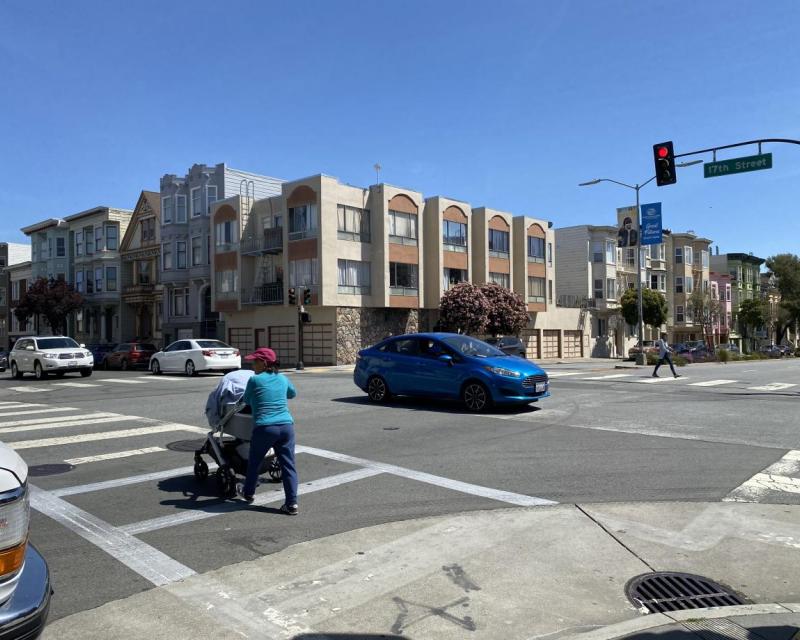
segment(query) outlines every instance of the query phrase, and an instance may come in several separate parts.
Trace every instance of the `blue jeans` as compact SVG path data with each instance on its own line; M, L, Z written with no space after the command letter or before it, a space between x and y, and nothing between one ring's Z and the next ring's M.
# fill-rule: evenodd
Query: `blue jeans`
M666 353L664 357L660 358L655 367L653 374L657 374L658 370L663 363L668 363L673 375L677 376L671 357L670 353Z
M254 495L259 474L261 464L269 449L273 447L281 467L286 505L292 505L297 504L298 479L295 464L295 436L293 424L289 423L284 424L257 426L253 428L250 446L247 472L243 490L244 495L249 496Z

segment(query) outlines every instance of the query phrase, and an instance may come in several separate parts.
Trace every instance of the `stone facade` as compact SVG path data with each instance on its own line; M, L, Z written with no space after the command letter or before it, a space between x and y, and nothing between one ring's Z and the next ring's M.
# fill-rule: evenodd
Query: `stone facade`
M346 307L338 307L336 316L337 364L353 364L359 350L373 345L391 335L401 335L407 333L416 333L419 329L419 311L415 309L385 309Z

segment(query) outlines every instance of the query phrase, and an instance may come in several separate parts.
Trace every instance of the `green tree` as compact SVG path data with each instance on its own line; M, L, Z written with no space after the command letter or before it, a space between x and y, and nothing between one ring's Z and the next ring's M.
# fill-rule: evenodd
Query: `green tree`
M657 330L666 322L668 314L667 301L661 293L647 288L642 288L642 295L643 323ZM628 325L638 326L639 319L638 310L638 295L636 289L627 289L620 300L622 316Z
M766 261L766 266L775 276L778 291L780 295L780 302L775 327L776 334L775 339L776 343L780 344L785 336L787 329L800 320L800 257L794 254L785 253L769 257Z
M440 308L439 328L444 331L468 334L483 334L489 321L490 304L480 287L468 282L462 282L455 285L442 296L440 303Z
M520 295L506 288L494 283L487 283L480 286L480 290L489 302L489 310L485 332L493 336L508 335L517 335L527 326L529 319L527 306Z
M54 334L66 333L66 320L69 315L83 306L84 298L63 280L57 280L42 278L38 278L31 285L27 291L22 294L14 312L20 323L25 324L29 318L43 316Z
M751 338L751 331L765 324L767 320L767 309L765 303L760 299L755 298L751 299L746 299L741 302L737 314L737 319L742 336L745 340Z

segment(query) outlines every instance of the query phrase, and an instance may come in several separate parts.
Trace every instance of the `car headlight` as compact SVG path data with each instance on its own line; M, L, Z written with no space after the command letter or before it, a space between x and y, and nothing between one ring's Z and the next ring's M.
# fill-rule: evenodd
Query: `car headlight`
M500 367L485 366L485 369L490 372L497 375L514 378L518 378L522 376L520 372L507 369Z
M28 490L25 488L20 490L22 494L5 502L0 502L0 580L18 571L23 565L28 536L30 513L30 508Z
M91 352L87 351L85 351L83 355L85 359L86 358L92 356Z
M59 354L48 353L44 353L43 356L46 359L50 359L57 360L59 356L57 355Z

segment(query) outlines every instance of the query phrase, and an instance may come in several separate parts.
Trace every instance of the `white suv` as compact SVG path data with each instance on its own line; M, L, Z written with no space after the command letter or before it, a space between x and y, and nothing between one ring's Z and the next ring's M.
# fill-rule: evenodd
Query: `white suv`
M92 374L93 366L93 357L91 353L71 338L60 336L52 337L26 337L18 339L9 355L12 376L20 380L25 373L33 372L37 380L45 379L50 372L60 377L69 372L79 371L82 377L87 377Z

